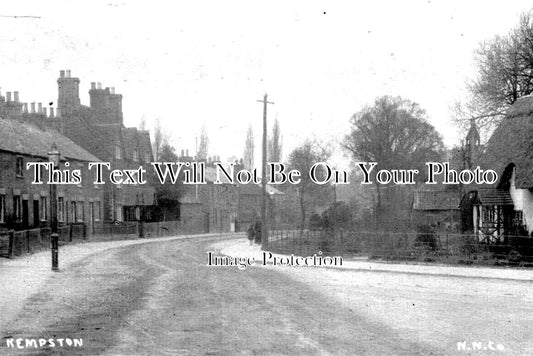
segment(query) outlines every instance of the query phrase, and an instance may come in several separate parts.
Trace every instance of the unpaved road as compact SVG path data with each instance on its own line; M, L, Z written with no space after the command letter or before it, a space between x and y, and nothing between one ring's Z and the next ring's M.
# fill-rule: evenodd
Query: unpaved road
M68 354L161 355L379 355L528 354L528 340L533 339L531 305L520 305L532 290L530 282L515 282L474 280L474 290L498 286L496 299L490 293L478 294L466 291L462 294L439 289L439 285L451 286L461 278L417 276L412 283L408 275L349 271L326 271L308 267L286 270L272 268L252 267L243 271L233 267L207 267L206 253L219 238L204 238L195 240L176 240L121 247L88 256L51 277L25 304L22 312L15 317L2 332L2 338L83 338L83 347L15 350L2 343L0 353L50 354L54 352ZM455 343L462 340L504 342L506 351L457 351ZM493 328L501 328L505 317L512 318L507 329L514 337L507 340L493 340L492 326L482 321L497 322ZM485 339L471 340L478 334L461 335L466 325L475 325L486 332ZM476 302L479 308L476 323L468 322L473 316L472 307ZM508 288L514 293L507 302L499 294ZM451 317L436 321L435 316L442 315L449 309ZM497 320L491 315L498 307ZM387 320L387 311L394 320ZM471 308L461 313L461 307ZM433 315L431 305L438 311ZM363 273L368 275L358 282Z

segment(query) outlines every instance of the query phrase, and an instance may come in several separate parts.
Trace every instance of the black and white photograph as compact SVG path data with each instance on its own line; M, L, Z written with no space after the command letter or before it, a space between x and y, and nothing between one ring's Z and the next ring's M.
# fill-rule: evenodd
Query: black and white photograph
M0 350L2 355L510 355L533 355L533 3L524 0L494 1L425 0L331 1L20 0L0 2Z

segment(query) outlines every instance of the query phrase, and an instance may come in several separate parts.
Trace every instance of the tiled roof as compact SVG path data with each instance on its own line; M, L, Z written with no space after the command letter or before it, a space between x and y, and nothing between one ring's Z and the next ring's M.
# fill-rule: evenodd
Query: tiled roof
M459 209L460 197L459 193L457 191L449 190L431 191L433 190L419 190L414 192L413 210L455 210Z
M478 203L485 205L513 205L513 201L509 191L501 189L493 188L482 188L478 190Z
M58 132L48 128L44 128L14 120L0 118L0 150L8 151L16 153L41 157L48 158L48 154L54 142L63 159L74 159L84 161L99 161L96 157L79 146L69 139Z

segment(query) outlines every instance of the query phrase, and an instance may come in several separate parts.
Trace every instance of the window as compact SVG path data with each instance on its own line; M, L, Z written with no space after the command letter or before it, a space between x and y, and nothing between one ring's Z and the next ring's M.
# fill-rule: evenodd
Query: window
M118 159L122 159L122 155L121 148L119 145L116 145L115 148L115 158Z
M17 195L13 197L13 214L16 222L21 222L22 218L21 213L21 197L18 195Z
M23 157L16 157L16 176L19 177L23 177L24 167L24 162Z
M58 200L58 222L65 222L65 202L63 197L59 197Z
M116 208L116 221L122 222L123 220L123 207L120 205L119 204Z
M47 197L40 197L40 204L39 208L40 208L39 216L41 221L47 221L48 219L48 212Z
M6 208L5 199L5 195L1 194L3 195L0 195L0 223L5 223Z
M70 215L69 213L70 221L71 223L75 223L77 220L77 209L76 205L77 205L75 201L72 201L70 207Z
M81 200L77 205L77 222L83 222L84 220L84 204Z
M100 221L101 216L100 215L100 201L96 201L94 204L94 217L95 221Z
M134 149L133 152L133 161L137 162L139 161L139 157L138 150Z

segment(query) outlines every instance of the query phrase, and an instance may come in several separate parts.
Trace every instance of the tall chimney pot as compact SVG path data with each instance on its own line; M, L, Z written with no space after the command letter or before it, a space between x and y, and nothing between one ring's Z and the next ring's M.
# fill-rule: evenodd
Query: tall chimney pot
M14 100L15 102L19 102L19 93L18 91L14 91Z
M69 78L71 77L71 70L66 70L66 77Z
M29 105L31 105L31 113L35 113L35 104L37 103L33 102Z
M39 102L38 105L38 113L42 113L43 112L43 108L42 103Z
M91 89L94 89L92 90L96 89L96 83L95 82L91 82Z
M11 92L6 92L6 101L9 102L11 101Z
M97 89L102 89L102 84L103 83L99 82L97 84Z

